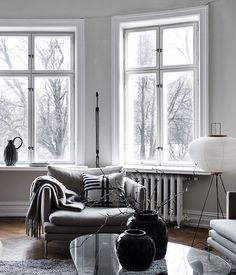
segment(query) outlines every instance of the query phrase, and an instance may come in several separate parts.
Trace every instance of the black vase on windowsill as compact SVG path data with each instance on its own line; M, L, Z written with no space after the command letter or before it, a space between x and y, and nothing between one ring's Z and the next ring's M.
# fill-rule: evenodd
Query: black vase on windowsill
M8 143L5 149L4 150L4 161L6 165L7 166L11 166L15 165L18 160L18 154L17 150L22 146L23 142L23 141L20 137L16 137L12 140L8 140ZM16 148L14 143L18 138L20 141L20 145L17 147Z
M150 210L144 210L139 212L135 212L133 216L128 219L127 224L127 228L130 229L139 229L145 231L149 237L151 237L154 241L156 248L156 253L154 259L155 260L162 259L165 257L167 249L168 239L168 232L166 224L158 214L158 212Z

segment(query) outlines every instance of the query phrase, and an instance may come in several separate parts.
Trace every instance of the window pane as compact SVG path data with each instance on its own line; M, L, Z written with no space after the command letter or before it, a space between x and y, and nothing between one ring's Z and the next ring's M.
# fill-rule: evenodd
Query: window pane
M184 26L186 27L170 28L163 29L163 66L182 65L193 64L193 36L194 30L193 26Z
M7 140L12 139L17 136L21 137L23 140L23 146L19 149L18 154L18 161L28 161L28 135L27 131L28 125L28 77L0 77L0 141L0 160L3 161L3 153L5 148L7 144ZM17 144L14 145L17 147Z
M193 103L193 71L186 71L184 72L167 72L163 74L163 83L164 105L164 155L165 161L185 161L189 160L188 151L188 147L189 143L193 140Z
M35 45L35 70L71 70L71 36L37 36L34 41Z
M128 162L136 161L138 160L142 161L147 160L151 161L156 159L156 131L157 123L156 119L157 115L156 94L156 78L155 74L150 73L148 74L143 74L129 75L128 78L127 103L127 107L126 136L126 158Z
M28 37L26 36L8 36L0 35L0 70L28 70Z
M155 30L151 30L149 31L129 32L127 36L127 68L142 67L148 67L155 66L156 64L156 32Z
M70 160L70 127L69 123L70 119L70 77L35 77L35 104L36 108L35 113L35 137L36 141L35 152L35 161Z

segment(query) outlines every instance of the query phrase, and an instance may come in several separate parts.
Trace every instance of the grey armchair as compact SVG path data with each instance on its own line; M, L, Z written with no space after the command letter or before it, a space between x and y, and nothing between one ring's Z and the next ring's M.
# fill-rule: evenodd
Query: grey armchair
M210 221L210 225L211 229L209 232L209 236L207 240L209 246L214 248L235 262L236 262L236 192L230 191L231 192L227 192L226 201L226 219L215 219Z
M49 188L45 187L42 194L41 211L41 218L45 241L45 257L47 257L47 248L48 242L55 240L71 240L81 235L90 234L97 232L102 233L120 233L124 231L127 220L133 213L134 209L131 207L112 208L100 207L86 207L81 212L53 209L53 206L51 198L51 191ZM55 166L48 166L48 175L52 176L65 185L67 189L69 189L83 195L82 173L100 175L104 172L107 174L120 171L121 167L106 167L102 169L94 168L83 170L77 170ZM125 195L130 204L137 208L142 208L145 194L145 187L126 177L123 178Z

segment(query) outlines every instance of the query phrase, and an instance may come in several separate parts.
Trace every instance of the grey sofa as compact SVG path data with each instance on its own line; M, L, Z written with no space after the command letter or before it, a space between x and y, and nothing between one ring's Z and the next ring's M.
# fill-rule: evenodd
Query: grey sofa
M209 236L207 240L209 246L214 248L235 262L236 262L236 192L230 191L231 192L227 192L226 201L226 219L215 219L210 221L210 225L211 229L209 232Z
M41 218L45 241L45 257L47 257L47 250L48 242L55 240L65 240L69 241L80 235L89 234L97 232L102 233L120 233L124 231L127 219L132 215L134 211L133 206L134 207L139 208L143 207L145 192L145 187L126 177L125 177L123 178L125 195L127 199L133 207L127 207L120 208L90 207L85 207L85 209L80 212L53 209L52 205L50 189L46 187L43 189L41 207ZM66 188L74 191L83 197L84 192L83 188L82 175L84 173L97 175L108 174L121 171L121 167L106 167L101 169L99 168L92 168L83 170L79 169L69 168L54 166L48 166L48 175L54 177L66 186Z

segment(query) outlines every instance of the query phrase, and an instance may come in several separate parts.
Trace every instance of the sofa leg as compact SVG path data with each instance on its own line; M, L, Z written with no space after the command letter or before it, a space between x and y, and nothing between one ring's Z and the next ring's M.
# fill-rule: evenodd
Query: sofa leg
M45 240L44 245L44 249L45 259L47 259L47 256L48 244L47 240Z

